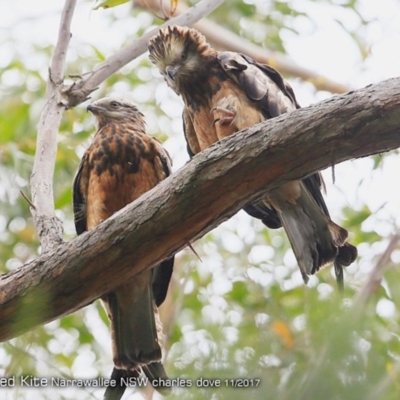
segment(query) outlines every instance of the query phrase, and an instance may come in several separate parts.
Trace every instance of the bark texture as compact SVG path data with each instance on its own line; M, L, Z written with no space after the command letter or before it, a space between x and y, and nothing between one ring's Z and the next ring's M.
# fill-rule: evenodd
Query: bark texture
M342 95L270 120L225 139L197 155L185 166L149 192L92 230L25 265L0 277L0 341L10 339L37 325L45 323L81 308L144 269L150 267L183 248L189 242L202 236L238 211L243 205L261 195L264 191L346 160L391 150L400 146L400 78L395 78L357 91Z
M65 108L58 100L58 92L62 84L66 61L66 55L71 35L70 28L77 0L66 0L61 17L57 42L49 71L46 94L46 102L41 114L38 130L35 159L30 181L30 185L32 197L31 210L34 220L35 227L40 240L43 252L52 251L62 243L62 223L55 213L53 189L53 182L54 168L57 150L57 141L58 131Z

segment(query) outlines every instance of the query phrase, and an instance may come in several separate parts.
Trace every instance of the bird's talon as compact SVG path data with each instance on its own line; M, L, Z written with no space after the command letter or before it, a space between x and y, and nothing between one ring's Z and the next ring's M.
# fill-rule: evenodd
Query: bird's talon
M231 116L220 118L216 118L213 122L212 126L213 126L217 123L224 126L232 124L234 120L236 115L235 116Z
M213 127L216 126L214 125L222 119L220 118L218 118L214 120L212 124Z
M225 126L227 125L231 125L233 122L237 114L236 110L234 106L229 105L226 107L214 107L209 111L213 113L217 113L217 115L222 115L222 117L215 118L212 125L214 127L217 122L220 124Z

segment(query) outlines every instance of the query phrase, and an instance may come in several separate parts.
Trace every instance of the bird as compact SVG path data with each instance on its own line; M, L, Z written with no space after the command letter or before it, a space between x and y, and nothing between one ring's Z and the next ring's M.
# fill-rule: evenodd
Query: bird
M97 129L90 145L85 152L79 165L73 184L73 206L75 227L78 235L95 227L118 211L154 187L171 174L171 161L169 155L158 140L147 135L144 116L135 105L123 99L106 97L89 104L87 108L96 118ZM112 348L114 367L112 378L120 381L120 378L139 377L141 368L150 380L159 378L168 379L161 361L162 352L159 339L161 325L158 314L158 308L165 299L173 270L174 260L173 256L151 269L143 271L105 295L101 299L111 323ZM125 386L117 384L116 388L108 387L104 399L118 399L124 394Z
M245 54L227 51L218 51L212 48L201 33L192 28L181 26L167 26L151 38L148 45L149 59L159 70L169 87L182 97L184 103L183 116L184 135L190 157L204 150L214 143L236 132L280 115L300 108L293 90L278 71L266 64L259 63ZM277 189L265 192L260 200L247 204L243 209L251 216L261 220L263 224L272 229L283 227L289 240L305 283L315 273L323 266L333 262L339 289L343 291L343 268L351 264L357 258L357 249L347 241L348 232L331 220L322 193L324 183L320 173L315 173L301 180L293 181L283 185Z

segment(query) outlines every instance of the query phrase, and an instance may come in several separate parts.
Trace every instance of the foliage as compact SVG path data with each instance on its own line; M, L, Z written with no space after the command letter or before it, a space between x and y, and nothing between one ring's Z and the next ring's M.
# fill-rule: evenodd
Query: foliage
M94 10L97 10L101 8L106 8L104 9L115 7L122 4L129 2L129 0L104 0L95 5Z
M384 279L365 304L353 304L366 276L374 267L392 232L398 230L398 216L384 204L379 208L370 206L367 198L357 194L366 184L365 179L354 182L354 197L346 198L348 188L344 188L337 198L341 199L333 214L351 233L352 242L359 246L359 262L347 269L345 294L342 298L338 295L331 268L324 269L304 287L292 253L282 232L267 230L242 212L194 244L203 262L186 250L177 257L176 271L169 299L161 310L165 323L166 368L172 378L188 378L194 383L192 389L176 388L170 399L219 399L234 398L303 399L325 398L330 399L399 399L400 321L398 296L400 249L393 253ZM27 262L39 253L38 243L27 203L20 194L20 189L29 197L28 185L35 149L36 128L45 92L45 80L52 49L51 41L25 43L23 52L11 30L6 39L16 48L6 48L11 60L5 65L0 64L0 159L1 163L0 184L0 272L5 273ZM107 317L98 302L80 311L27 333L0 346L0 375L90 378L109 376L112 366ZM319 24L309 5L329 11L364 57L368 57L362 34L370 22L362 13L361 0L343 1L227 1L209 18L256 43L285 53L288 34L301 34L305 28L317 33ZM147 117L148 132L162 140L174 159L175 169L187 161L181 126L181 102L167 87L145 57L140 57L107 80L93 96L97 99L112 92L134 100ZM71 206L71 183L81 155L94 129L92 116L86 114L84 105L65 113L61 127L54 182L56 209L64 222L65 240L75 238ZM131 10L126 5L101 12L111 34L121 29L113 41L114 50L152 26L161 23L154 15L138 8ZM71 43L68 73L81 73L90 70L112 52L109 44L79 37ZM32 389L19 387L1 392L10 399L31 398L68 399L100 398L103 390L71 388L57 390L53 388ZM366 177L378 176L398 155L374 156L364 169ZM304 84L295 83L302 90L306 90L314 102L321 96ZM202 385L221 382L221 388L195 387L198 378L203 378ZM351 27L346 26L347 15L357 16L359 22ZM92 2L80 4L85 11L93 6ZM342 171L352 167L338 166L338 182ZM231 388L240 381L248 388Z

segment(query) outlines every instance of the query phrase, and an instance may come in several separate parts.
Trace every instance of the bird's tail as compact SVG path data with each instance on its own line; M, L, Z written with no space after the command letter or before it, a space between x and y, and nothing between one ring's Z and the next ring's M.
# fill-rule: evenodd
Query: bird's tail
M155 309L153 297L151 281L152 281L151 270L147 270L133 277L134 279L119 287L113 292L103 297L104 304L107 310L111 323L112 346L114 363L116 368L131 370L147 364L161 360L161 348L158 340L157 327L155 319Z
M270 195L274 197L275 207L290 242L302 274L304 281L307 283L309 275L313 274L318 271L320 267L330 262L334 262L338 256L339 248L345 244L348 235L347 231L336 224L322 211L310 194L302 182L298 181L296 184L296 197L289 201L284 200L285 194L279 194L280 189Z
M156 390L165 396L170 394L172 390L171 386L167 383L169 379L161 362L155 362L142 367L143 371L150 382Z
M111 381L115 381L115 384L108 386L104 394L103 400L120 400L130 382L130 379L135 379L139 378L140 372L137 370L123 370L114 368L111 377ZM168 383L168 377L161 362L155 362L142 367L143 371L148 379L148 383L153 385L154 388L161 394L165 396L169 395L172 390Z
M110 385L106 388L104 395L103 400L120 400L125 392L129 379L133 378L134 379L138 378L140 374L138 370L130 370L132 371L118 369L114 367L112 372L110 381L114 383Z
M340 292L343 293L344 289L344 283L343 268L348 266L355 261L358 254L357 248L346 241L343 246L339 247L338 254L334 263L335 273L338 287Z

